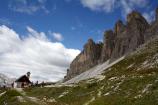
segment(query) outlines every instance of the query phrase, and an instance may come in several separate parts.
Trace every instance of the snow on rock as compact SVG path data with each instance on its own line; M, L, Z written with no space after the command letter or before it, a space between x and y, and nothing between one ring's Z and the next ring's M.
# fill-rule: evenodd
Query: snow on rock
M122 57L111 63L110 64L109 60L102 64L100 64L92 68L87 71L86 71L75 77L69 80L62 84L68 84L77 83L82 80L87 80L85 79L93 78L97 77L97 76L102 74L104 71L105 70L117 63L124 59L126 57L124 56Z

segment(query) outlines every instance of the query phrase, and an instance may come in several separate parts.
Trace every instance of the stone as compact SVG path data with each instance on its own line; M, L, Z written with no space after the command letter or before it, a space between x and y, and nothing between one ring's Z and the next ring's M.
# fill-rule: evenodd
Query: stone
M97 44L91 39L89 39L87 43L87 44L84 45L84 49L83 50L73 61L70 65L70 69L67 73L67 77L66 75L65 80L67 80L79 74L92 67L98 64L98 60L100 59L102 47L102 43Z
M149 24L146 20L139 12L135 11L134 11L129 14L128 15L126 20L127 20L125 24L120 20L117 21L115 25L113 30L109 30L105 31L104 36L103 43L96 43L91 39L89 39L87 43L86 43L82 52L74 59L70 65L70 69L68 71L67 69L67 74L65 78L65 81L70 79L77 75L78 75L87 70L101 63L103 63L108 60L109 60L112 62L117 59L127 54L136 50L139 46L143 44L151 38L158 34L158 7L156 10L156 20L151 24Z
M101 57L101 63L102 63L109 59L111 56L114 46L115 35L112 30L109 30L105 32L103 45Z

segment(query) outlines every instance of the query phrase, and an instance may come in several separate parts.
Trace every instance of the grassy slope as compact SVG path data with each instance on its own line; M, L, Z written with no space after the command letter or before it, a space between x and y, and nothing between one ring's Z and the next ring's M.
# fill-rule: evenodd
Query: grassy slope
M91 79L91 83L90 81L89 83L90 79L85 81L81 81L78 85L79 86L71 87L62 86L64 87L38 88L30 88L25 90L26 94L29 96L36 97L42 101L44 101L49 105L158 105L158 41L152 41L154 42L149 43L142 49L128 56L123 60L110 68L103 74L105 77L104 79L99 81L95 79ZM54 100L52 101L47 101L49 100Z

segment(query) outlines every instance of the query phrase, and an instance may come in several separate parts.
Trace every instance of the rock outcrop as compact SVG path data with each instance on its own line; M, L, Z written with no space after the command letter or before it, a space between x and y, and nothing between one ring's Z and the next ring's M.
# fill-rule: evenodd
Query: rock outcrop
M102 51L101 56L101 61L100 62L102 63L109 59L110 58L114 47L115 35L112 30L109 30L105 32L104 38Z
M152 38L155 37L156 34L157 36L158 32L158 9L157 7L156 12L155 21L151 23L150 27L146 30L145 35L145 41L147 41Z
M148 22L146 20L139 12L135 11L131 12L127 17L127 21L125 25L121 20L117 21L113 30L109 30L104 33L104 38L103 43L96 44L92 39L89 39L87 44L85 45L83 50L73 61L70 66L70 70L68 70L65 80L67 80L77 75L100 63L102 63L108 60L112 61L111 62L120 57L133 51L152 37L153 37L158 34L158 7L156 10L156 17L155 21L151 24L148 24Z
M71 64L70 66L70 70L68 70L66 78L66 80L71 78L79 74L92 67L93 67L93 66L98 64L98 60L100 59L102 47L102 43L97 44L91 39L89 39L87 43L87 44L84 45L84 49L83 50L76 58Z
M114 45L115 43L114 49L112 53L111 59L115 59L120 57L123 56L123 55L135 50L138 46L144 43L144 35L145 31L149 28L149 24L148 23L145 19L145 18L141 16L141 14L135 11L134 11L128 15L127 18L127 22L126 26L121 22L117 23L115 27L121 27L119 28L115 28L115 34L116 34ZM121 25L118 25L119 24Z

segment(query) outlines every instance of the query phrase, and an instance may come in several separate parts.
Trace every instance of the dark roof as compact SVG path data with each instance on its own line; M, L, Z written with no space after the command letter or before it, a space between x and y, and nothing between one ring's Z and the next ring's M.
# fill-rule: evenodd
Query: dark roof
M15 81L16 82L24 82L31 83L31 82L27 76L25 75L22 76Z

